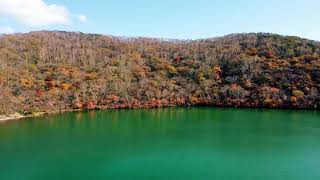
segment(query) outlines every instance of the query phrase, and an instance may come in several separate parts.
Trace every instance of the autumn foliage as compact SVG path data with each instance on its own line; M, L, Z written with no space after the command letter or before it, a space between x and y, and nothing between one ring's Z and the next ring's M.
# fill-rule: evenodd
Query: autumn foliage
M15 112L28 113L36 111L56 111L80 109L139 108L156 108L172 106L206 105L223 106L285 108L318 108L320 101L319 89L320 79L320 43L313 41L294 37L263 33L255 34L235 34L219 38L192 41L174 40L165 40L145 38L121 38L109 36L68 32L52 32L43 31L24 34L4 35L0 36L0 113Z

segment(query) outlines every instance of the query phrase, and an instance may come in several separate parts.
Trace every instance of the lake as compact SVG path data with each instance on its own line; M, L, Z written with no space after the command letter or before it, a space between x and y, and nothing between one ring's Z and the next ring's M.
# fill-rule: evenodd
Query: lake
M0 124L0 180L28 179L33 180L106 179L135 179L139 180L144 179L193 179L197 180L201 179L272 180L320 180L320 113L313 111L243 109L203 107L197 108L171 108L144 110L111 110L67 113L7 122Z

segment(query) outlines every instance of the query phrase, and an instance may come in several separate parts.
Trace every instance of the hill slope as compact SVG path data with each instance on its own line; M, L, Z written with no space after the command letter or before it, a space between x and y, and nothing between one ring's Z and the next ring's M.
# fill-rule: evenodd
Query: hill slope
M158 39L138 38L122 38L92 34L41 31L24 34L0 36L0 114L16 112L25 113L41 111L52 111L80 109L113 108L145 108L180 105L202 105L258 107L305 108L319 108L320 98L318 91L320 87L320 43L296 37L289 37L272 34L236 34L214 39L191 41L163 41Z

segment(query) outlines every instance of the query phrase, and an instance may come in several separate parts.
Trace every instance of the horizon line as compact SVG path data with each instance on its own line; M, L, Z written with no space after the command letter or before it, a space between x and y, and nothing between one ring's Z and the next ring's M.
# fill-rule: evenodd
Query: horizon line
M213 36L204 38L169 38L163 37L143 36L129 36L123 35L125 36L119 35L114 35L101 33L87 32L77 31L57 30L36 30L34 31L19 32L7 33L0 33L0 36L7 35L12 35L27 34L41 32L55 32L74 33L78 33L90 35L96 35L113 37L123 39L139 39L141 38L158 40L171 41L195 41L210 40L233 36L242 35L257 34L261 34L276 35L286 37L294 37L302 39L311 41L320 42L320 40L308 38L309 37L304 37L297 35L293 35L283 34L271 32L240 32L230 33L222 35Z

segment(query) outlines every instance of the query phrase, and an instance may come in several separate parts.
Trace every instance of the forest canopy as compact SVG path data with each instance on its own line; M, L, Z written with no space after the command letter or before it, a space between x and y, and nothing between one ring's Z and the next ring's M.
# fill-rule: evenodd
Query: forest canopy
M138 108L151 108L173 106L208 105L221 106L254 107L287 108L319 108L320 102L320 42L295 37L264 33L234 34L218 38L198 40L168 40L145 38L124 38L94 34L86 34L74 32L41 31L22 34L0 35L0 114L17 112L25 114L36 112L48 112L81 109Z

